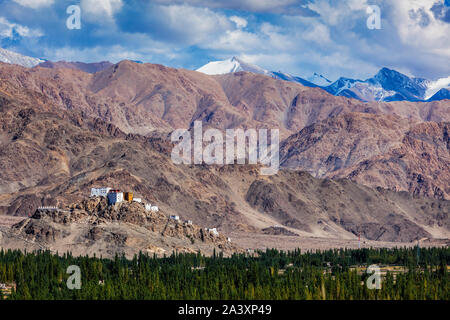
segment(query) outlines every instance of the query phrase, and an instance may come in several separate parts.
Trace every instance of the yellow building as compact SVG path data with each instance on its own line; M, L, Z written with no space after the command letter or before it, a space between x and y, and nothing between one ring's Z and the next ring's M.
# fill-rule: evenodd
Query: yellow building
M124 200L130 202L134 201L133 200L133 193L131 192L124 192Z

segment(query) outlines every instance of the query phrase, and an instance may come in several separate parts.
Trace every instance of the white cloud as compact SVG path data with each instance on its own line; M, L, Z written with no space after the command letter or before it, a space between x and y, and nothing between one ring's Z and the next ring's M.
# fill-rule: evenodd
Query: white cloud
M122 8L123 4L122 0L81 0L80 5L81 3L82 13L87 13L88 18L96 19L100 17L107 18L112 18L112 16Z
M237 28L243 28L247 27L248 23L247 20L241 17L235 16L231 16L229 19L236 24Z
M396 19L393 19L393 22L397 28L399 36L404 43L419 48L417 49L426 50L449 49L450 37L450 24L448 24L436 19L430 9L437 0L423 0L419 1L403 0L398 0L393 3L393 8ZM419 12L420 11L424 15L426 15L428 24L424 25L414 13ZM448 57L450 60L450 55Z
M275 64L280 66L295 65L297 59L292 55L288 53L263 53L265 54L258 53L252 54L254 53L246 54L245 53L240 55L240 57L244 61L249 63L258 65L263 66L269 66Z
M263 55L267 52L277 51L286 52L292 51L293 52L298 49L298 44L296 43L297 35L289 33L284 33L282 28L266 22L264 22L258 26L253 32L237 29L227 30L213 38L212 41L201 43L199 46L203 48L226 51L234 55L238 55L242 57L244 53L253 55L251 56Z
M108 59L113 60L128 57L139 60L150 61L173 59L172 65L190 66L198 63L197 58L204 54L222 59L235 55L267 69L284 71L307 78L313 72L323 73L332 80L340 76L364 78L371 76L381 67L393 68L411 75L433 79L447 77L450 73L450 46L450 25L436 18L430 9L437 0L351 0L345 1L323 0L219 0L215 1L201 0L152 0L149 4L137 7L123 0L76 0L82 5L82 18L91 22L94 27L87 36L104 39L104 47L77 51L72 55L69 49L54 50L56 55L76 58L78 53L83 60ZM41 35L40 31L27 28L22 25L15 25L6 20L0 20L0 36L9 37L13 29L23 36ZM367 15L366 8L370 4L377 4L381 8L382 30L369 30L366 26ZM54 2L50 0L33 1L27 0L14 0L18 3L33 4L37 7ZM296 9L306 7L321 16L308 16ZM111 40L121 45L110 52ZM234 9L232 14L219 9ZM272 15L259 15L260 12L270 12Z
M187 4L191 6L206 7L215 9L216 8L224 8L229 9L249 11L256 12L270 12L272 13L285 11L286 7L301 3L304 1L296 0L227 0L213 0L215 1L207 0L155 0L155 2L162 4Z
M44 49L44 55L53 61L76 61L91 62L106 61L117 62L125 59L136 60L140 60L144 57L142 55L134 51L128 49L124 47L118 45L111 47L106 48L104 47L99 47L80 49L76 49L69 47L64 47L56 49L52 48L48 48Z
M39 30L37 29L33 30L25 26L10 22L6 19L4 17L0 17L0 37L6 38L13 37L13 30L15 30L20 36L25 37L38 37L43 36L43 33Z
M430 83L429 84L425 94L425 99L429 99L430 98L441 89L444 88L450 87L450 76L448 77L439 79Z
M253 33L247 32L239 29L234 31L229 30L218 36L210 42L199 44L203 48L226 51L231 52L248 52L262 50L264 49L264 44L259 36Z
M322 20L326 20L326 24L332 26L337 26L341 24L345 19L352 11L348 5L344 1L340 1L333 3L333 4L326 0L319 0L314 3L308 5L309 8L320 14Z
M54 0L12 0L15 2L25 7L27 7L35 9L51 6L54 2Z
M329 28L325 25L321 23L314 23L303 33L302 38L306 40L315 42L320 44L327 43L331 43L330 32Z
M282 23L276 25L266 22L251 27L252 32L240 29L227 31L209 43L201 43L200 47L219 51L222 57L227 54L238 55L248 62L258 64L267 69L284 70L305 77L314 71L323 73L333 79L342 76L364 78L370 77L382 67L389 67L411 75L432 78L447 76L450 71L449 62L450 25L434 18L430 10L435 0L400 0L393 2L382 0L378 3L382 9L382 30L373 31L366 28L366 6L373 3L366 0L333 1L327 0L317 0L307 6L311 9L319 13L321 17L282 16ZM430 14L430 22L426 27L413 19L409 11L421 8Z
M377 1L359 0L339 1L317 0L307 6L321 15L317 18L290 17L292 25L300 27L306 34L302 36L302 40L313 42L315 36L317 45L314 56L333 57L332 52L339 52L340 60L338 65L333 66L330 59L328 68L332 73L339 72L343 75L346 70L345 63L349 63L353 66L359 65L357 69L361 77L368 75L374 68L387 67L393 68L415 76L433 78L447 76L450 72L450 66L448 62L450 58L450 25L436 19L430 9L437 0L381 0ZM375 3L381 7L382 30L369 30L365 27L367 18L366 7Z
M172 5L168 6L158 6L158 12L152 14L158 14L158 20L162 22L161 27L153 31L159 33L160 38L166 34L169 36L175 35L178 43L192 45L201 45L210 43L228 31L233 29L233 25L227 16L213 11L206 8L200 8L183 5Z

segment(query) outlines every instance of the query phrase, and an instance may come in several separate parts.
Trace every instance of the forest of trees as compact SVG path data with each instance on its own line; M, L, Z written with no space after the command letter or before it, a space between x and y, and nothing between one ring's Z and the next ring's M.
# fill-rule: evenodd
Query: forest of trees
M409 248L391 249L332 250L312 252L267 250L253 255L239 254L226 258L219 254L208 257L198 254L174 254L162 258L140 254L130 260L116 255L115 260L93 257L73 257L70 253L59 255L44 251L30 253L18 251L0 251L0 283L15 285L8 296L0 295L0 299L123 299L196 299L200 300L257 299L431 299L449 300L449 276L447 270L450 258L450 248ZM369 276L364 270L373 263L382 266L401 266L401 272L383 272L381 289L368 289L365 282ZM71 276L65 272L70 265L77 265L81 271L81 290L69 290L65 281Z

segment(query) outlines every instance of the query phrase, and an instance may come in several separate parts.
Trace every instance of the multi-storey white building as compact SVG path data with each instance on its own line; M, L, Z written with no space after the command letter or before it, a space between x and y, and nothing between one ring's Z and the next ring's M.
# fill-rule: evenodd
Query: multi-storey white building
M107 197L108 194L111 189L112 188L91 188L91 197L99 197L97 196Z

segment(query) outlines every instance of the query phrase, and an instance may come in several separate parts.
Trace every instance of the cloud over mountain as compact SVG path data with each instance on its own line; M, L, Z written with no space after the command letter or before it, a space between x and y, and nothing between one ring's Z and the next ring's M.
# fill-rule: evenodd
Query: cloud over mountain
M448 1L438 0L415 1L403 0L394 1L382 0L377 2L381 10L381 30L369 30L366 25L368 1L295 0L267 1L247 0L243 1L167 0L154 0L148 1L126 0L80 1L83 30L69 30L65 27L67 18L66 7L74 3L68 0L52 1L3 0L0 4L0 19L16 26L16 32L29 30L26 39L0 33L2 47L14 49L20 53L52 60L80 60L84 62L93 62L107 59L116 62L124 58L195 69L211 60L218 60L234 56L239 56L268 70L287 70L294 74L312 74L316 72L332 80L342 76L357 78L366 78L384 66L395 69L410 76L436 79L448 76L450 53L448 46L450 35Z

